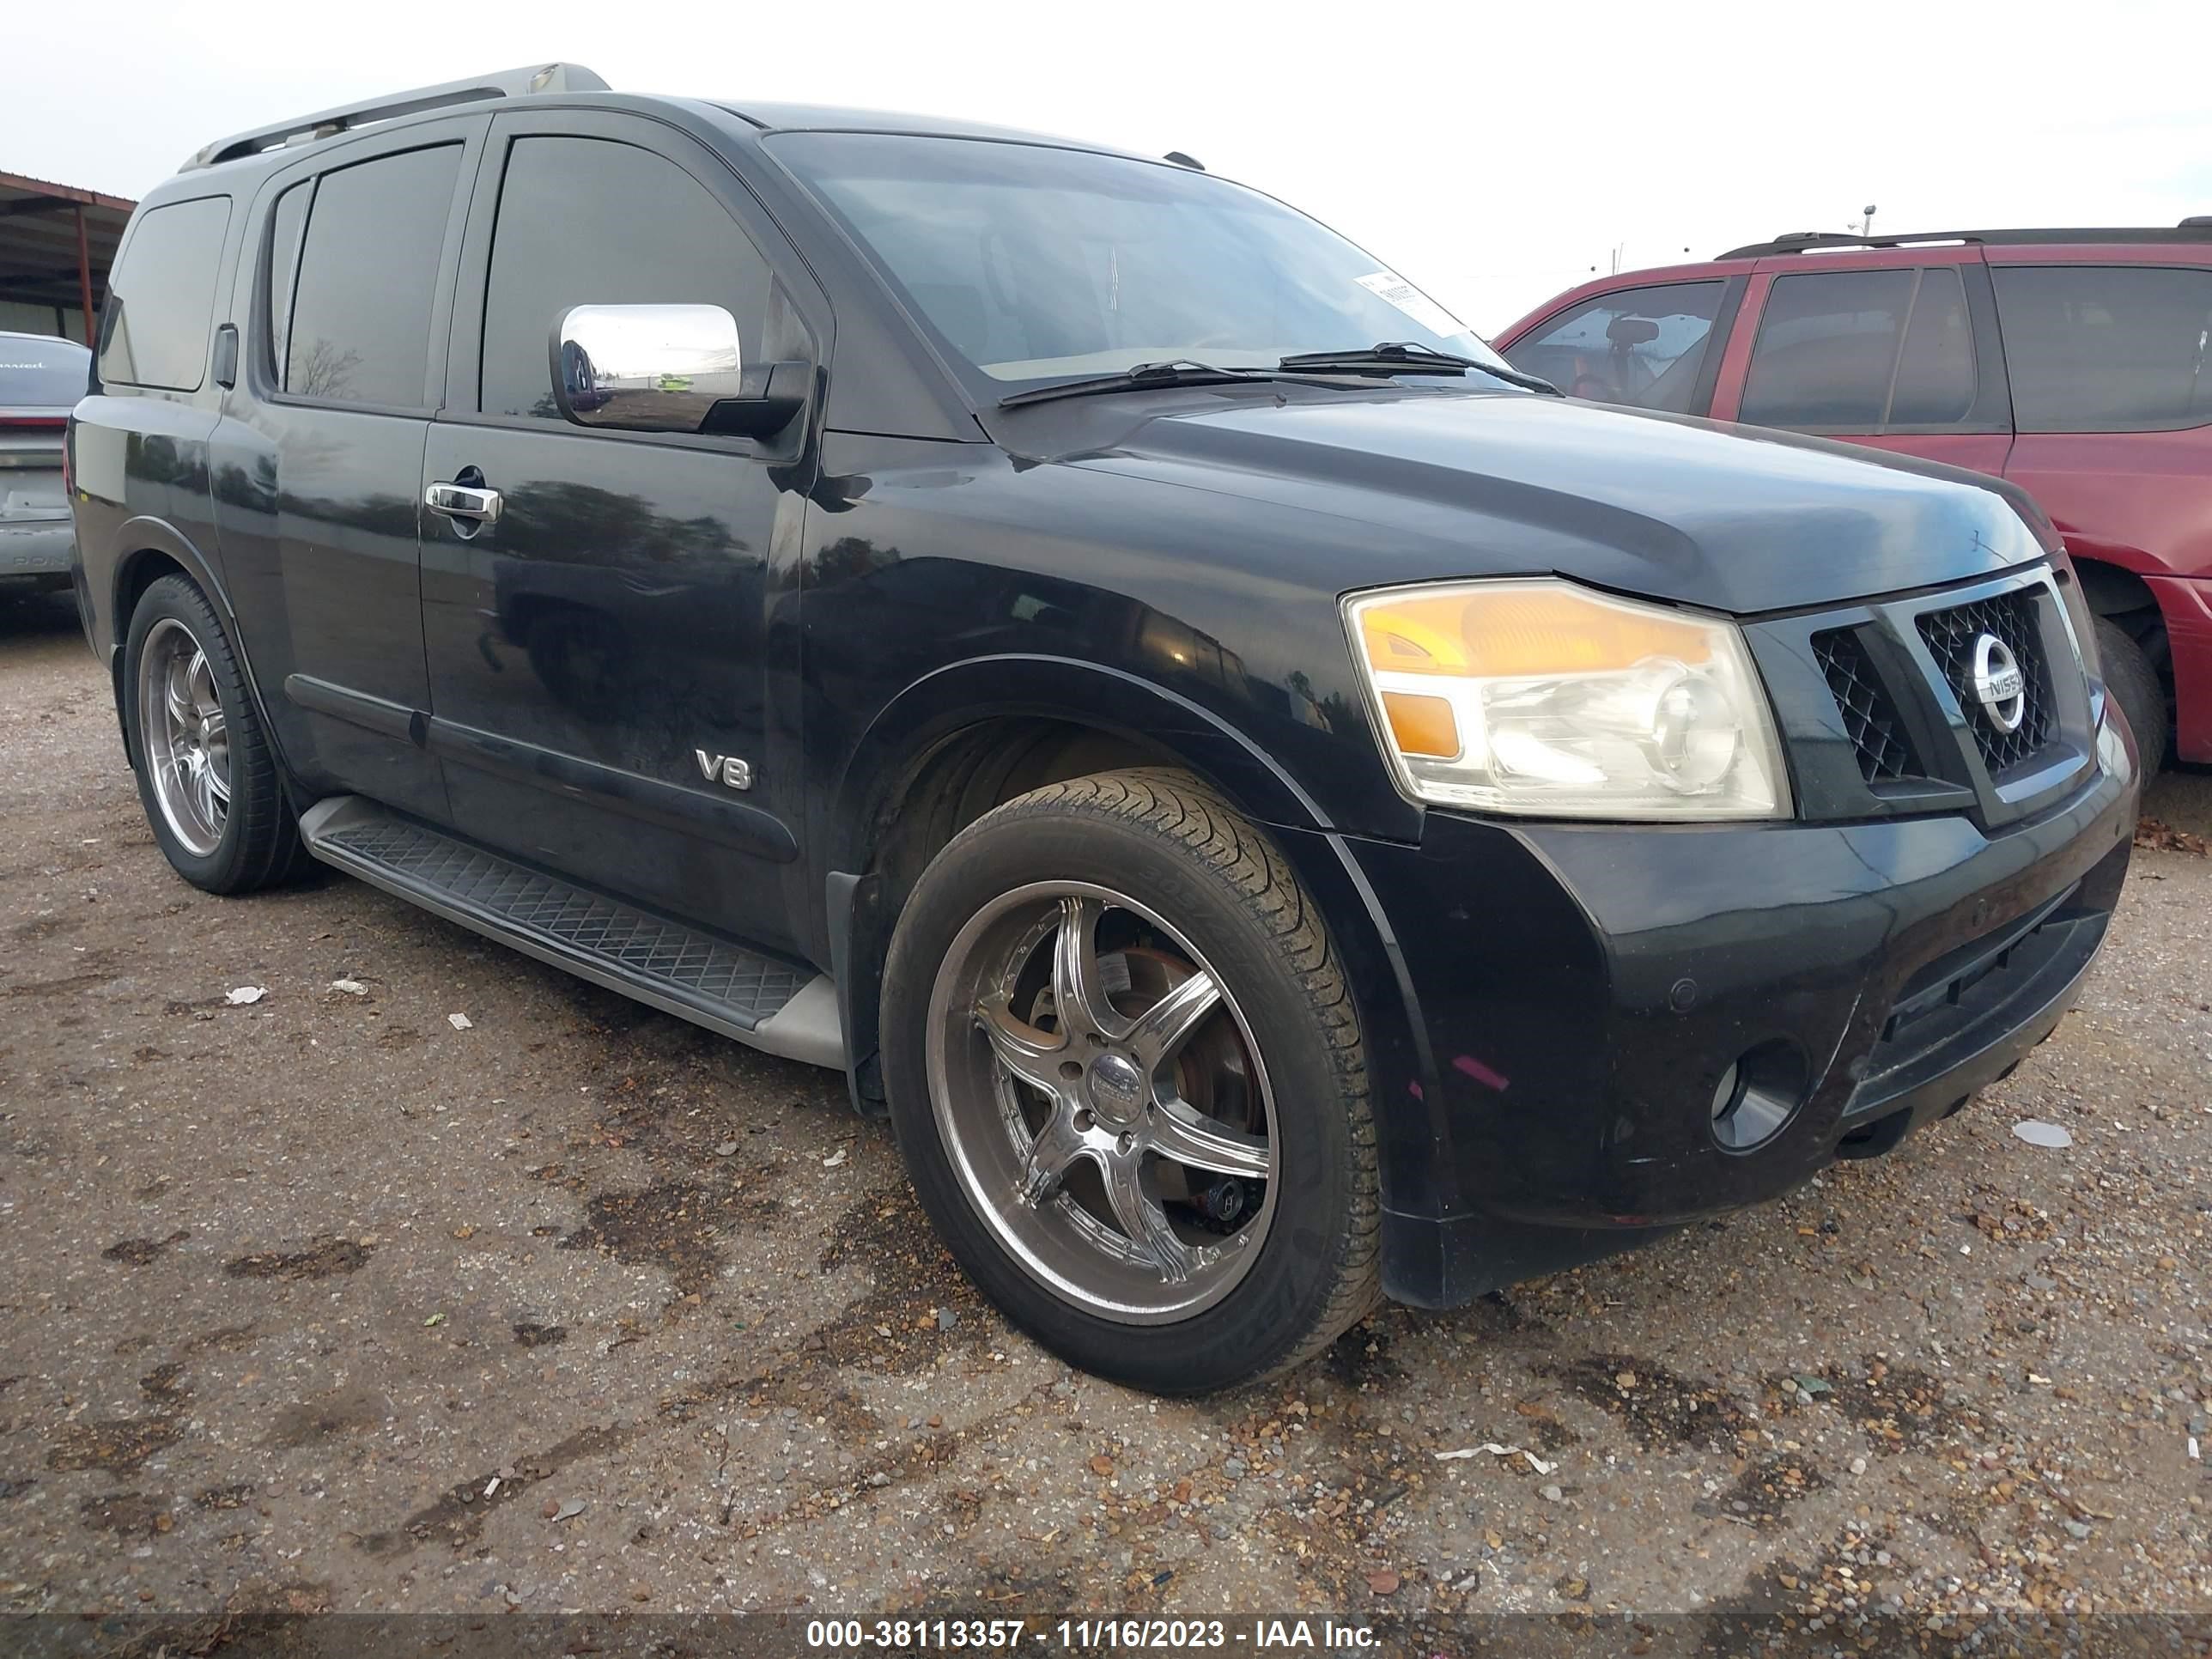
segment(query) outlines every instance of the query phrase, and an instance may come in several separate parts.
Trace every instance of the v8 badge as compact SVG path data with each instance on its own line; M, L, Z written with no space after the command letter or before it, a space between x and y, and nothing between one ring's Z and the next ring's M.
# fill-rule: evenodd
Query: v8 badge
M711 755L704 750L695 750L695 757L703 777L709 781L718 781L730 788L741 791L750 789L753 781L752 770L748 762L738 757Z

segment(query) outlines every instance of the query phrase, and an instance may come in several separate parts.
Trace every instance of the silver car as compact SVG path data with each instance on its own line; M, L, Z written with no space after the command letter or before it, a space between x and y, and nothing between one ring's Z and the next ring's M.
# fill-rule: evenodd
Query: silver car
M67 587L73 536L64 474L64 446L68 413L88 390L90 354L82 345L55 337L0 331L0 595Z

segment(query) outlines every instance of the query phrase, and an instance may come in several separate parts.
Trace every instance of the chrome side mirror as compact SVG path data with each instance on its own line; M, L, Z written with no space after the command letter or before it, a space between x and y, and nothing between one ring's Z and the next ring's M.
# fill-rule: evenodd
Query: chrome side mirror
M720 306L703 304L592 304L572 307L561 317L553 332L551 372L556 403L565 419L583 426L659 432L697 432L706 428L717 406L747 396L738 325L731 313Z

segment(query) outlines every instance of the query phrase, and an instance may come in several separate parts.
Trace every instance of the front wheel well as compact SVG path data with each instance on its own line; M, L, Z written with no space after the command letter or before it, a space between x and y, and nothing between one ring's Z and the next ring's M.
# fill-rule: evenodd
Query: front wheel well
M999 805L1050 784L1114 769L1187 764L1170 749L1133 735L1059 719L1009 716L970 724L942 738L890 776L867 810L862 867L848 918L831 917L832 928L843 928L845 949L839 963L854 1097L864 1111L883 1109L877 1034L883 968L899 915L929 863L960 831Z
M2142 578L2125 568L2094 558L2076 555L2071 561L2090 611L2097 616L2119 619L2145 610L2156 613L2158 601Z
M2173 694L2170 648L2162 611L2153 591L2140 575L2118 565L2076 555L2071 562L2092 615L2111 623L2135 642L2157 676L2169 701Z
M1066 720L1003 717L966 727L939 743L914 763L877 804L870 828L868 866L902 902L932 859L963 829L1000 805L1049 784L1096 773L1131 767L1181 764L1172 751L1139 738Z

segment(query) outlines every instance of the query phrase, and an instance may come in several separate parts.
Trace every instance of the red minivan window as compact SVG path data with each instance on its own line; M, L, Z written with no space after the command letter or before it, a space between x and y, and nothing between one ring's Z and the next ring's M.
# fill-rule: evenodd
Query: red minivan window
M1689 412L1726 284L1715 281L1660 285L1615 291L1575 307L1504 352L1514 367L1543 377L1575 397L1680 413Z
M1876 433L1895 426L1936 427L1965 420L1973 405L1977 380L1964 287L1955 268L1834 270L1776 277L1761 317L1741 401L1740 418L1756 423L1803 429Z
M1992 273L2005 341L2017 429L2022 432L2094 432L2182 428L2212 422L2212 270L2160 267L2071 265L1997 267Z

